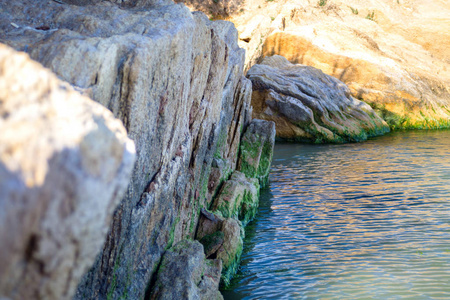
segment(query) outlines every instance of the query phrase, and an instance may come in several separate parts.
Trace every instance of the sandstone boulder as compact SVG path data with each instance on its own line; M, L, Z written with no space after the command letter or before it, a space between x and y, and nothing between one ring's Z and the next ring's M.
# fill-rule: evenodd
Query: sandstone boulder
M265 58L262 63L254 66L248 71L248 78L252 81L254 90L252 100L254 108L254 115L259 118L276 122L277 137L288 141L305 141L317 143L327 142L336 143L365 140L369 137L379 135L389 131L387 124L374 112L370 106L361 101L357 100L350 95L350 91L345 84L334 78L325 74L319 70L308 66L292 64L283 57L279 56Z
M163 257L159 268L155 285L149 299L165 299L169 300L176 299L200 299L207 300L224 299L218 290L222 265L221 260L206 260L202 245L198 241L182 240L166 251Z
M71 299L81 277L93 263L105 240L114 210L124 194L128 185L135 158L134 144L128 137L122 122L114 118L112 113L99 104L81 95L49 71L30 59L26 53L19 53L0 43L0 280L0 298L7 297L14 299Z

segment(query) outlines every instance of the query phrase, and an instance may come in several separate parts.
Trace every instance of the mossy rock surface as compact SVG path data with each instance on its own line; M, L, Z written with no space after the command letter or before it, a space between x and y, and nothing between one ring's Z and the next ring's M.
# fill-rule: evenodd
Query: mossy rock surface
M247 178L243 172L235 171L227 182L226 181L213 204L212 210L219 212L225 218L235 218L241 220L245 226L255 215L259 200L259 191L260 187L259 182L256 178Z
M274 122L256 119L254 118L247 128L241 141L238 170L250 178L258 178L261 187L265 187L268 183L268 176L273 155L273 151L276 131Z

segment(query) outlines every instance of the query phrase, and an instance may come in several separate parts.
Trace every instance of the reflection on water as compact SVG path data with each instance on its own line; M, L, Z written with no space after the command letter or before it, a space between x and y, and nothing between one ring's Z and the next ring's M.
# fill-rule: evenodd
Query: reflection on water
M262 194L260 211L256 221L248 227L241 269L231 289L223 292L225 299L450 299L450 131L395 133L359 144L329 145L304 145L282 144L276 145L274 160L272 165L270 190Z

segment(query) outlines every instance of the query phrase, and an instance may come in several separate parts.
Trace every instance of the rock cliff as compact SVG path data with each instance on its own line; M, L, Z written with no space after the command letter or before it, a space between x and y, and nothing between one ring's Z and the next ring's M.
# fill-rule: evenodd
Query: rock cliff
M136 146L136 160L127 191L114 212L106 241L89 272L83 277L75 295L75 299L141 299L152 296L155 282L164 281L165 275L160 272L162 279L156 278L163 253L170 248L173 253L181 253L175 244L187 238L195 238L201 209L211 209L213 200L220 193L223 185L238 167L241 138L251 119L251 82L243 76L245 51L237 46L237 32L232 23L223 21L211 22L201 13L192 13L183 5L160 1L8 1L0 0L0 41L28 54L78 90L109 109L121 120ZM229 264L235 266L241 251L230 239L241 240L240 227L224 226L224 231L233 233L222 247L232 259ZM260 154L256 160L241 159L259 169L258 163L270 161L271 153ZM257 181L267 182L267 173L253 174ZM49 293L43 292L41 298L61 299ZM225 224L240 224L237 220L227 219ZM226 266L227 274L231 274L231 269ZM191 251L197 258L198 252Z

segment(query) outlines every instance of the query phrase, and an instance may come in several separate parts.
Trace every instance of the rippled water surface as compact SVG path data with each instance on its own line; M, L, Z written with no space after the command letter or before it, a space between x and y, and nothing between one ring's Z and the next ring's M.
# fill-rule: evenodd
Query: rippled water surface
M270 179L270 189L262 193L259 214L246 230L246 243L242 260L241 270L230 289L223 292L225 299L450 299L450 131L416 131L395 133L358 144L330 145L306 145L276 144Z

